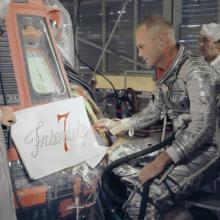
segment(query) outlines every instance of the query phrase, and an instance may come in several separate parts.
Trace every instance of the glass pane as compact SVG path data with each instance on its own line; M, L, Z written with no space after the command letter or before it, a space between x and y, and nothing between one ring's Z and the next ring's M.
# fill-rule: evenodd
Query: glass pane
M56 83L54 76L53 78L53 73L51 68L50 68L49 64L45 58L41 53L41 51L37 50L32 50L28 48L26 50L28 62L28 66L29 68L32 85L34 89L37 93L45 94L52 93L57 93L59 94L63 91L61 91Z
M48 32L45 20L39 17L35 17L19 16L19 26L20 26L23 49L25 54L29 76L28 77L30 82L29 85L32 95L32 99L37 99L39 100L41 96L47 96L55 98L67 93L64 81L62 76L60 67L55 54Z

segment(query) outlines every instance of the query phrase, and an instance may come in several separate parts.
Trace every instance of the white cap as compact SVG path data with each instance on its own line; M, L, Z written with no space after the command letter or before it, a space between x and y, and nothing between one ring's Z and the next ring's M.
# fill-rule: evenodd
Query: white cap
M4 18L7 12L8 5L10 1L8 0L0 0L0 18Z
M220 38L220 24L212 23L208 24L206 24L202 25L202 27L200 31L200 34L203 35L208 36L213 38L215 42L219 40Z

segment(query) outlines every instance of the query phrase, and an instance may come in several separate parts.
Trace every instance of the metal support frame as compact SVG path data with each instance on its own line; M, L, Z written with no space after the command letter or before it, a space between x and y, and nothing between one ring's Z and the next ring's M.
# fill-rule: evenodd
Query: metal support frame
M104 55L107 48L108 47L111 40L115 32L118 25L121 22L121 18L123 15L122 11L123 13L124 9L125 11L128 3L128 1L126 1L128 0L124 1L121 9L121 13L119 13L119 14L112 30L104 47L101 54L95 67L94 73L92 74L96 74L96 72L103 58L103 54Z
M182 0L174 1L176 0L164 0L163 9L163 16L168 20L173 23L173 27L174 27L177 40L179 40L179 31L180 25L182 22Z
M73 22L72 24L74 29L73 28L74 32L74 37L76 38L75 40L74 38L74 47L78 52L79 50L78 51L79 47L79 44L77 40L76 40L77 38L78 36L78 31L77 27L74 27L75 25L75 20L77 12L77 6L75 2L74 3L73 9L74 13L72 15L71 13L72 22ZM74 65L75 71L77 71L78 72L80 68L80 63L78 58L77 58L75 50L74 51L75 56L74 60L75 66ZM72 5L71 6L72 8Z
M134 26L134 30L137 26L138 22L138 6L139 8L138 0L134 0L134 17L133 21L134 19L134 24L133 24ZM137 70L137 64L138 56L136 46L134 43L133 54L134 61L133 70Z
M121 59L131 63L134 63L135 61L132 59L120 54L109 49L106 49L105 52L109 54L118 56ZM104 49L100 46L92 42L85 39L84 39L77 37L77 40L92 47L93 47L97 49L102 50ZM136 65L144 68L147 69L146 67L147 66L139 62L137 62L136 61Z
M176 33L176 39L179 40L180 36L179 37L180 31L180 25L182 22L182 0L175 1L175 0L173 2L173 25L176 32L175 35Z
M173 9L172 11L173 5L173 0L164 0L163 5L163 15L168 21L173 22Z
M163 16L165 17L172 22L176 31L177 41L179 38L179 27L182 20L182 15L181 17L182 9L182 0L163 0ZM93 47L97 49L103 50L103 49L107 42L107 33L106 26L107 22L106 13L106 3L109 2L113 2L111 3L122 1L122 0L95 0L91 1L82 1L82 4L91 4L91 8L94 3L99 3L101 4L102 12L102 46L96 44L86 39L79 39L77 33L77 29L76 32L76 38L77 42L81 42ZM107 63L107 53L109 54L118 56L120 59L125 60L131 63L133 63L133 69L134 71L138 70L138 67L142 67L146 69L146 66L138 61L138 56L137 51L135 43L133 49L133 54L132 58L129 58L116 52L110 50L106 48L105 54L104 52L101 62L102 62L101 68L103 73L106 73L107 69L106 65ZM139 8L140 1L138 0L132 0L134 5L133 14L134 14L133 19L133 28L137 27L138 22ZM77 0L74 0L74 3L72 3L71 7L75 6L74 7L74 11L76 11ZM78 47L78 43L76 43L76 47ZM220 12L219 14L219 20L220 18ZM220 10L220 5L219 7L219 12ZM77 58L76 61L77 63Z
M107 31L106 26L107 22L106 21L106 0L103 0L102 3L102 48L104 48L106 44L106 35ZM103 55L102 62L102 72L105 73L106 71L106 51Z
M217 22L220 23L220 0L216 0L218 1L218 11L217 18Z

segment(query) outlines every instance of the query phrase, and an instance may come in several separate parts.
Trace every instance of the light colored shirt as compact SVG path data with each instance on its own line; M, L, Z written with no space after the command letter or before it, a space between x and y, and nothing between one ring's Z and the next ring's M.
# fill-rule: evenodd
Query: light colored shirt
M220 54L209 64L212 66L219 72L220 75Z
M7 158L6 149L4 141L4 138L1 126L1 123L0 126L0 171L1 175L0 180L0 190L1 194L0 205L0 220L17 220L14 206L13 194L12 191L10 175L9 170L8 162Z

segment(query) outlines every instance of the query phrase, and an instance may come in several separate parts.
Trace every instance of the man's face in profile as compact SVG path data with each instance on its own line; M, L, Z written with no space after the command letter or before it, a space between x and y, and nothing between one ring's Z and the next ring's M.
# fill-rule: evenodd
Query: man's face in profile
M202 56L208 60L208 61L213 59L213 57L216 57L218 55L219 51L218 51L216 43L215 43L213 38L209 36L203 35L199 35L198 40L199 48Z
M147 29L145 25L140 25L142 26L138 27L135 33L135 38L136 44L138 51L138 55L143 59L149 69L150 68L156 67L161 56L161 53L159 48L158 37L152 30Z

